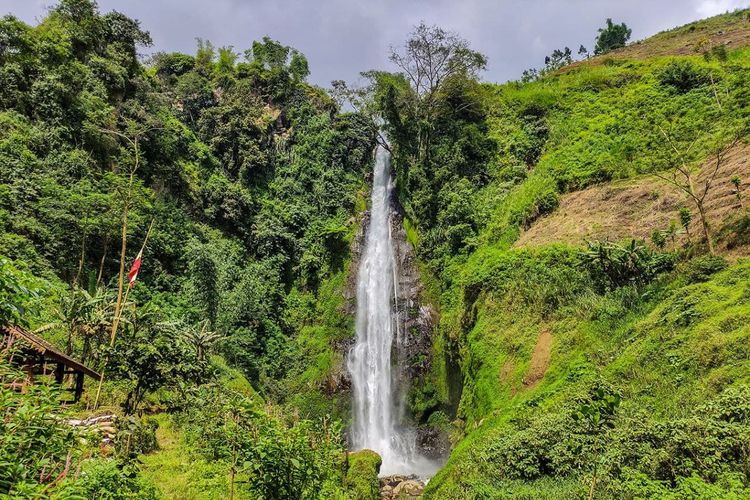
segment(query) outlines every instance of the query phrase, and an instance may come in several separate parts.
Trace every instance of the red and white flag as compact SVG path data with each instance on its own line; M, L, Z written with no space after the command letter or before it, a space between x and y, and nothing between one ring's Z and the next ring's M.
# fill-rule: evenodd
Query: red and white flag
M128 274L129 286L130 288L135 284L141 264L142 256L142 249L135 259L130 270Z

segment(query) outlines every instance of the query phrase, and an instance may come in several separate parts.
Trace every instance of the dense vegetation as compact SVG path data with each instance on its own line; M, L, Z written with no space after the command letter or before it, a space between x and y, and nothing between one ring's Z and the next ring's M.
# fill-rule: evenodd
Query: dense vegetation
M236 482L239 495L315 496L319 490L343 489L341 432L332 424L322 433L317 423L268 415L263 403L243 381L246 376L263 397L283 404L285 375L316 362L315 354L333 352L327 340L311 353L301 330L319 323L318 296L340 295L350 246L375 136L373 124L360 114L341 112L326 92L305 82L309 71L304 54L268 38L253 42L241 61L231 48L215 48L207 41L199 41L196 55L158 53L144 65L137 54L152 41L138 23L116 12L100 14L92 0L63 0L35 27L8 16L0 19L0 186L1 324L20 323L43 334L74 356L106 374L102 402L127 414L168 410L174 416L188 452L211 463L220 478L213 491L223 497ZM140 495L153 495L155 490L135 479L134 453L95 466L98 451L79 449L69 430L48 418L55 398L46 387L25 396L3 388L4 425L1 491L21 496L38 493L66 495L68 482L76 492L144 488ZM118 309L122 274L139 250L152 223L141 272L127 302ZM110 347L110 333L118 310L122 316L114 345ZM95 386L72 412L94 404ZM16 447L27 447L29 461L13 459ZM15 377L3 359L3 381ZM316 378L312 393L322 394Z
M303 53L266 37L251 43L244 55L199 39L196 54L157 53L144 62L138 53L152 42L137 22L115 12L101 14L92 0L63 0L35 27L7 15L0 22L0 325L26 326L106 375L98 411L119 414L113 444L100 449L99 435L64 421L92 414L95 384L78 405L61 407L58 387L41 383L21 393L9 385L22 376L4 353L0 358L0 493L19 498L167 497L376 498L379 457L369 451L347 454L343 438L349 402L340 379L346 342L354 332L345 297L358 218L366 208L367 176L373 145L387 136L408 238L418 253L426 297L439 309L429 373L413 382L407 403L416 422L448 433L455 447L446 466L427 486L427 498L742 498L750 495L750 304L746 179L714 177L702 164L720 166L747 138L750 108L750 49L728 47L710 37L723 27L747 22L747 11L728 14L655 37L691 37L710 25L709 35L691 44L690 54L649 56L650 40L638 44L639 58L628 54L629 27L608 21L597 37L596 56L574 63L570 49L553 52L544 69L503 85L479 83L487 59L458 35L422 23L390 57L398 72L366 71L364 89L336 82L331 94L306 82L309 67ZM557 208L568 193L625 179L641 180L658 197L658 174L686 194L672 224L655 230L651 241L597 241L519 246L518 236ZM700 191L720 188L730 182L737 201L722 220L708 220ZM146 239L141 273L130 291L123 275ZM344 99L357 111L342 112Z
M424 93L406 75L377 75L371 96L386 118L411 236L432 277L427 287L442 311L434 348L433 374L411 399L424 422L443 425L457 444L446 467L427 485L428 498L692 497L746 497L750 483L748 464L748 356L747 263L711 255L720 234L749 219L741 203L722 221L708 223L695 196L708 177L695 173L706 158L718 168L729 149L747 138L749 50L728 50L706 38L694 46L694 55L632 59L607 55L503 85L479 84L471 67L457 61L461 71L446 76L434 90ZM557 208L562 195L589 186L655 173L688 189L680 219L656 232L652 242L590 242L586 248L557 244L526 248L513 246L520 233ZM668 245L667 236L700 219L707 231L693 228L693 241ZM466 50L465 41L435 35L435 53ZM708 21L714 27L746 19L744 11ZM427 104L436 112L428 122L414 112ZM410 39L402 56L419 60ZM414 150L428 128L430 132L423 151ZM725 247L736 248L741 242L724 242Z

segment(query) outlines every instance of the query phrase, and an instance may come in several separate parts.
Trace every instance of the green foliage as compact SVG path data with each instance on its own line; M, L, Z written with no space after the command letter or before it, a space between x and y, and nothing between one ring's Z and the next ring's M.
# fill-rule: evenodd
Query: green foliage
M720 256L710 255L706 255L694 259L688 262L681 271L688 283L696 283L708 281L712 275L727 268L729 264L726 259Z
M95 444L100 437L99 433L70 425L67 420L72 417L70 409L61 406L59 387L42 381L29 386L22 393L11 385L24 381L25 374L17 370L9 360L7 351L0 354L0 477L0 493L11 498L134 498L157 498L154 487L137 476L137 466L127 462L137 448L145 451L153 446L153 441L135 435L133 430L142 426L133 418L118 434L115 447L118 457L126 461L97 458L95 447L87 443ZM130 449L125 449L125 441Z
M348 492L348 497L357 500L373 500L379 498L379 484L378 475L382 461L380 456L376 453L370 450L361 450L359 451L347 454L348 465L345 482Z
M495 142L487 136L486 114L482 101L483 90L477 80L477 74L486 66L486 57L470 49L467 41L436 26L429 27L423 23L415 27L402 51L392 50L391 59L403 72L399 74L372 71L362 74L371 81L364 107L372 108L386 120L385 129L391 143L399 193L407 214L425 236L419 250L426 259L435 261L437 267L448 255L466 252L471 246L478 229L472 198L477 189L488 181L488 164L495 150Z
M684 93L704 85L708 84L710 80L705 71L698 67L689 60L679 59L675 59L668 64L658 73L657 78L662 85L673 87L678 93Z
M613 23L612 19L608 18L605 27L598 30L598 35L596 39L595 54L604 54L618 48L624 47L627 42L630 38L632 31L625 23L617 24Z
M320 427L309 421L298 421L290 425L269 416L255 402L237 394L210 387L203 387L185 402L184 411L178 420L184 428L187 441L199 456L206 460L223 464L230 476L230 488L237 488L242 494L267 498L315 498L322 492L335 493L343 478L343 450L338 426L324 421Z
M637 286L642 286L648 283L661 273L670 270L674 265L674 255L666 253L654 253L644 243L632 239L628 244L619 244L608 242L592 241L588 242L588 248L580 253L583 265L589 272L594 283L600 291L604 291L628 285Z
M679 214L680 222L684 230L689 234L689 228L692 221L692 214L689 208L685 207L681 207L678 212Z
M115 457L124 462L130 462L136 459L138 455L150 453L158 449L158 445L155 432L158 426L157 421L152 419L146 420L142 420L134 416L130 415L117 420L117 426L118 431L114 438Z
M548 478L581 480L596 460L600 461L599 479L601 491L597 495L606 498L647 497L656 492L678 498L682 492L694 488L700 491L745 493L743 474L727 472L740 469L747 453L740 444L750 429L746 414L747 390L728 390L716 399L691 411L689 416L666 419L646 415L616 416L614 410L619 404L617 396L595 398L578 406L576 412L569 406L529 417L516 426L502 425L492 430L474 449L477 463L482 463L481 477L495 478L490 489L496 496L498 489L520 479L530 482L540 496L552 489L542 479ZM444 473L429 484L426 498L437 498L448 491ZM459 486L472 491L471 479L457 478ZM602 412L608 417L596 419ZM580 408L588 408L584 414ZM706 435L714 437L706 441Z
M107 372L115 378L123 379L127 384L127 396L123 405L126 415L134 413L147 394L163 387L180 387L186 384L201 383L209 377L210 367L205 359L201 359L196 356L183 333L174 325L160 322L154 313L145 312L144 317L135 317L129 325L121 325L119 340L107 355Z
M88 461L82 469L78 480L63 485L59 494L59 498L98 498L110 500L122 500L136 498L146 500L155 500L161 498L155 486L140 476L134 465L122 467L114 460L105 460Z
M651 242L660 250L664 250L667 241L665 232L660 230L655 230L651 236Z
M0 37L6 41L0 69L11 91L0 107L0 253L27 262L36 274L53 274L91 294L117 279L123 215L128 212L127 262L133 258L151 220L155 226L134 297L140 306L153 299L162 306L161 323L179 318L192 326L208 318L211 331L223 339L218 347L257 382L262 376L280 376L285 366L285 345L299 326L284 322L285 294L295 286L315 291L324 277L342 268L356 197L374 142L374 126L358 113L341 114L326 93L305 83L309 70L305 57L296 50L268 38L253 44L250 63L239 63L232 47L215 48L208 40L198 40L197 55L157 54L146 69L135 58L140 47L151 42L136 22L116 13L100 14L93 1L63 2L37 26L32 27L9 17L0 24ZM71 316L49 328L69 331L68 350L94 362L99 361L106 322L79 321ZM117 363L153 366L140 376L113 366L119 376L143 380L175 361L176 351L148 362L127 346L144 345L128 327ZM102 307L67 308L68 316L92 315ZM136 383L133 402L141 399L144 383ZM155 375L155 387L165 382Z
M22 492L41 491L41 487L65 477L70 470L71 464L77 465L83 458L84 450L76 445L81 436L79 431L64 422L65 413L60 414L59 392L53 385L43 384L34 384L24 393L15 390L11 384L24 382L24 374L11 365L7 353L3 351L0 355L0 406L2 413L0 420L0 492L4 494L13 494L17 491Z
M31 277L27 274L20 271L7 259L0 255L0 326L4 326L8 324L23 324L28 308L39 295L39 291L34 288L30 288L32 281Z
M747 479L742 463L747 452L735 448L750 428L742 410L746 405L748 373L745 347L750 335L746 286L747 262L719 271L723 263L706 257L684 264L636 292L632 286L599 291L584 278L573 297L542 317L539 307L514 307L509 291L498 294L487 284L476 290L467 287L463 301L454 302L444 293L443 318L456 323L460 338L464 384L458 414L469 434L459 443L445 469L429 482L426 497L466 496L482 490L491 497L533 491L540 497L570 494L583 495L591 488L593 468L596 464L596 497L614 498L655 494L678 497L686 490L743 496ZM550 365L539 387L525 387L523 380L541 324L550 329L554 340ZM706 270L699 282L685 281L692 267ZM496 280L530 281L508 272L498 274ZM477 266L464 267L469 276L477 275ZM532 285L521 289L534 298ZM601 432L588 432L604 421ZM539 269L554 266L541 260Z

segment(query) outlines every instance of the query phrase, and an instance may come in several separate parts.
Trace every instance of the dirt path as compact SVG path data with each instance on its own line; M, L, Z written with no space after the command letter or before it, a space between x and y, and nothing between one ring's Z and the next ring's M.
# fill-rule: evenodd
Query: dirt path
M528 369L523 379L523 384L525 388L533 388L542 380L549 366L551 357L551 351L553 338L549 330L545 328L540 333L533 351Z

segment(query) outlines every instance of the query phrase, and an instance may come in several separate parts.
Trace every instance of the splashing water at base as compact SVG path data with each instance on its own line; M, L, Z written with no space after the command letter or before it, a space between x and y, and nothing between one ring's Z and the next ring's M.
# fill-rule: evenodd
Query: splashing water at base
M391 236L390 201L392 186L390 171L390 154L380 146L377 150L372 191L370 219L359 269L357 289L356 341L347 361L353 385L354 412L351 436L354 449L366 448L377 452L382 458L381 475L398 474L414 474L428 479L435 471L438 465L417 453L414 432L399 425L399 416L396 405L391 359L394 336L401 338L393 305L397 297L396 278L397 273Z

